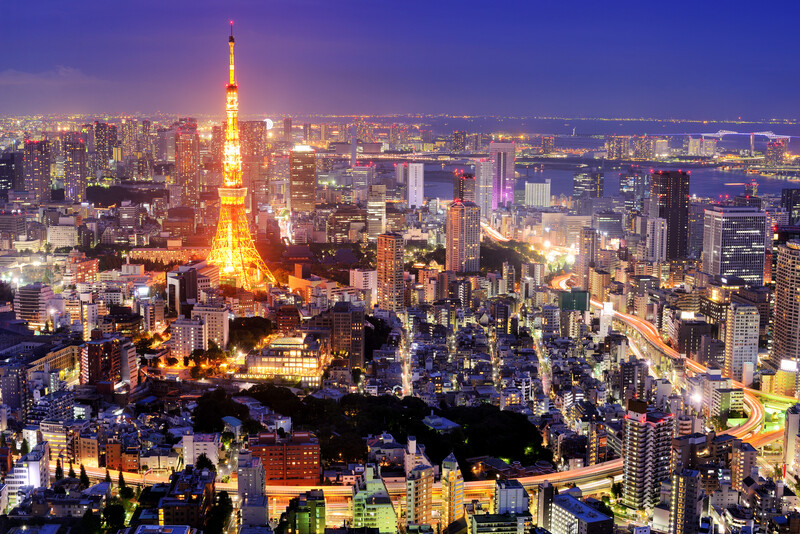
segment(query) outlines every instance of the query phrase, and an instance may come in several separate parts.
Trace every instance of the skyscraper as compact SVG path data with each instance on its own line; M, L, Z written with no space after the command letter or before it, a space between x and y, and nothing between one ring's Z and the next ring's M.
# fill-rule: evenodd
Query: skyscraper
M725 375L748 385L752 382L752 377L758 362L758 350L760 314L756 307L731 302L728 308L725 326L725 359L724 371Z
M499 142L491 141L489 149L493 163L493 188L492 209L496 209L500 205L504 206L509 202L513 202L515 171L515 162L516 148L514 142Z
M114 150L117 146L117 130L116 126L101 122L96 121L93 126L92 131L94 141L95 163L94 170L109 170L114 156Z
M652 509L659 501L659 497L661 482L670 476L669 472L671 452L671 442L674 424L672 415L647 410L647 402L631 398L628 403L628 410L623 425L623 504L634 509Z
M779 245L777 251L778 256L776 272L774 278L776 282L773 339L770 357L770 361L777 369L782 359L800 361L800 301L797 297L797 291L800 286L800 240L790 240L784 245Z
M477 272L480 268L480 209L474 202L464 202L456 200L448 207L446 227L446 270L457 272Z
M315 205L316 183L316 154L313 148L306 145L298 145L291 151L290 158L290 207L292 211L299 212L310 213L314 211Z
M200 158L199 149L199 140L196 123L188 122L179 127L175 134L176 171L177 182L181 187L181 200L183 206L192 207L198 207L200 194L199 171Z
M662 262L666 260L667 234L667 225L666 220L659 218L647 218L646 225L646 249L645 260L655 262Z
M755 208L747 207L731 207L715 206L705 210L704 233L702 256L702 268L706 273L722 276L736 276L755 286L763 284L765 263L764 258L766 243L766 220L765 213Z
M442 462L441 491L442 510L441 515L441 527L446 528L454 522L464 517L464 485L463 477L454 454L450 453Z
M594 266L596 259L597 251L600 249L599 236L597 232L594 228L583 227L580 231L580 240L578 244L579 254L577 260L577 270L578 284L581 289L588 290L589 286L590 269Z
M781 198L781 207L789 213L789 224L797 224L800 220L800 188L787 188L782 189Z
M487 159L474 160L476 185L476 203L480 209L482 219L489 219L495 205L493 187L493 164L491 160Z
M408 201L408 207L412 209L421 208L424 204L424 163L408 163L408 179L407 183Z
M78 203L83 202L86 198L86 184L88 175L87 154L85 143L78 132L69 132L64 135L63 142L64 164L64 190L65 200Z
M46 139L37 141L31 140L26 140L24 146L23 163L25 186L27 192L33 194L37 203L46 202L50 202L51 162L50 142Z
M293 139L292 124L292 119L288 117L283 119L283 131L284 141L288 143L292 143Z
M667 260L683 260L687 255L688 224L689 214L689 186L690 174L685 171L656 171L651 176L650 213L650 217L666 219L667 225Z
M373 242L377 240L378 235L383 234L386 229L386 186L382 184L369 185L369 190L367 204L367 234L370 241Z
M573 199L586 198L602 198L604 195L604 172L599 169L586 169L574 173L573 178Z
M456 200L475 202L475 188L476 184L474 175L469 173L457 172L454 177L453 199Z
M378 309L399 312L403 310L404 300L404 244L402 235L394 233L380 234L377 239L377 251Z
M226 121L223 172L223 186L219 188L220 204L220 211L217 230L207 262L218 267L220 278L224 278L246 289L266 283L275 283L275 279L266 266L255 247L250 230L245 207L247 188L243 187L238 122L238 85L235 79L234 56L234 40L231 23L231 34L229 40L229 82L226 89Z

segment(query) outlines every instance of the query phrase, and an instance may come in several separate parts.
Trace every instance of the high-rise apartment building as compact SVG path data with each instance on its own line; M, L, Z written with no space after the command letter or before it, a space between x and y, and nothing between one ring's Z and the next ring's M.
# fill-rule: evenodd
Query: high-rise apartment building
M186 122L178 128L175 134L175 165L177 181L181 188L181 200L184 207L198 207L200 192L200 162L199 139L196 122Z
M573 178L573 199L586 198L595 199L604 197L604 172L600 169L586 169L574 173Z
M457 172L454 178L453 199L456 200L475 202L475 192L476 184L475 177L473 174Z
M715 206L705 210L704 233L702 255L702 268L705 273L726 277L733 276L743 279L751 285L758 286L763 284L765 262L764 257L766 246L766 217L764 212L756 208L742 207Z
M690 174L685 171L656 171L651 176L651 188L649 217L654 218L661 218L667 221L667 260L671 261L684 259L687 255L687 248L689 213L689 186Z
M473 202L454 201L448 208L447 212L446 233L446 270L457 272L477 272L480 268L480 208Z
M770 355L770 362L777 368L783 359L800 361L800 300L797 296L797 291L800 286L800 240L790 240L784 245L779 245L777 249L777 267L773 277L776 282L773 327L773 342Z
M798 441L798 434L800 434L800 404L795 404L786 410L784 423L783 452L783 463L787 473L797 476L797 458L798 460L796 444Z
M281 525L279 529L287 534L324 534L326 522L326 504L323 490L318 489L305 492L291 499L285 513L281 519Z
M290 174L289 201L291 210L297 212L310 213L314 211L315 205L316 183L316 154L313 148L306 145L297 145L290 153Z
M513 142L501 142L491 141L489 148L493 163L493 188L492 209L496 209L500 205L505 206L508 202L513 202L514 198L515 166L516 147Z
M700 519L704 494L702 490L702 484L700 472L692 469L680 469L672 472L672 489L670 501L670 523L669 534L697 534L700 526Z
M630 155L630 136L623 136L615 135L613 136L607 136L605 141L606 149L606 159L613 160L627 159Z
M659 502L661 482L669 478L671 446L674 424L672 415L648 410L646 402L632 398L628 403L628 411L623 423L623 504L634 509L651 509Z
M442 462L441 477L441 500L442 504L441 519L441 527L446 528L454 522L464 517L464 484L463 477L454 454L450 453Z
M403 238L400 234L388 233L377 236L377 279L378 283L377 304L379 309L398 312L402 311L404 303L404 243Z
M229 320L230 312L227 307L221 304L199 304L192 307L191 316L192 319L201 319L205 325L206 335L209 342L213 342L224 351L229 341Z
M51 153L50 140L26 140L24 145L23 162L25 188L28 193L33 194L37 203L47 202L50 201L51 180Z
M284 142L289 143L293 142L293 134L292 119L288 117L283 119L283 136Z
M408 203L408 207L412 209L421 208L424 204L424 163L409 163L407 168L408 176L407 185Z
M648 218L646 222L646 249L645 260L655 262L662 262L666 260L667 248L667 223L665 219L659 218Z
M170 339L172 355L177 358L183 358L190 357L195 350L208 350L208 337L205 323L201 317L188 319L181 316L171 324L171 335Z
M17 320L27 321L29 327L34 330L42 330L46 324L53 317L48 317L48 304L55 297L51 287L40 282L27 285L17 288L14 298L14 309Z
M759 323L761 317L757 307L731 302L728 308L725 326L725 357L724 374L747 385L751 383L758 361Z
M85 144L79 132L67 132L63 138L64 170L64 195L66 201L78 203L83 202L86 198L86 189L88 174L88 156Z
M406 519L407 525L432 525L433 491L434 476L433 469L430 465L420 464L413 468L407 477L406 482Z
M493 185L493 162L489 159L474 159L476 187L476 203L480 209L482 219L486 220L490 217L495 205Z

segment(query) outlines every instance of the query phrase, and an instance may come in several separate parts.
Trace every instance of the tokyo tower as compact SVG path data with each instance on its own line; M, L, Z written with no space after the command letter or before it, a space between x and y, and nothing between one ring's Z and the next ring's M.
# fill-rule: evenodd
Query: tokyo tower
M242 185L242 173L238 121L238 87L235 80L233 23L231 21L231 34L229 40L230 53L229 82L227 89L226 113L227 117L223 161L223 185L219 188L220 210L217 231L212 244L212 249L207 259L208 263L219 266L221 279L230 281L238 287L249 289L270 283L275 284L274 278L255 248L246 214L245 201L248 189Z

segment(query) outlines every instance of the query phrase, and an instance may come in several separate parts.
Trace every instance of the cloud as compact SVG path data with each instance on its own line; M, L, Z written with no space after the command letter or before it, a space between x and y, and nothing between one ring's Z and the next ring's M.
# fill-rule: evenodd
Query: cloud
M58 66L54 69L37 73L26 72L13 69L8 69L0 72L0 86L35 86L39 87L48 86L58 86L60 87L102 83L103 80L87 75L80 70L69 66Z

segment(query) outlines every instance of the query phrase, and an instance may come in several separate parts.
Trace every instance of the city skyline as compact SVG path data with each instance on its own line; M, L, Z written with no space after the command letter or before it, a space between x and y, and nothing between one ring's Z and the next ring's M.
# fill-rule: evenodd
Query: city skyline
M13 6L8 16L17 22L6 31L7 40L23 45L0 73L0 114L173 112L184 114L216 113L214 69L208 67L221 57L209 36L233 19L241 36L253 44L240 58L251 93L242 98L244 114L272 112L351 114L440 113L512 116L669 117L716 119L797 117L800 111L790 88L800 77L792 61L799 51L788 27L799 7L788 3L766 13L676 2L667 9L623 3L612 6L581 2L563 6L518 3L496 13L479 3L391 4L377 11L362 1L331 6L310 1L302 4L238 2L224 8L205 3L140 3L111 7L89 1L66 9L49 1L35 14ZM661 28L690 38L655 38ZM476 38L453 38L469 34L474 27ZM50 42L65 42L68 46L52 48ZM504 72L499 81L488 72ZM301 8L304 16L300 25L296 15Z

